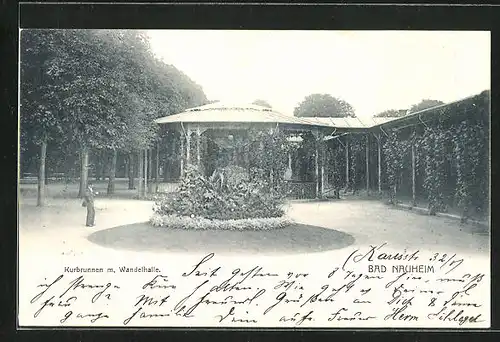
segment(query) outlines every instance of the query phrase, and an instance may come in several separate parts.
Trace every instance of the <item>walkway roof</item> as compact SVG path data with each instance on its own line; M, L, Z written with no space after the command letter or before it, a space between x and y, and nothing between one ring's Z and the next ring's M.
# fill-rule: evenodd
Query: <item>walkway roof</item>
M438 116L441 109L448 106L455 106L469 101L483 95L489 98L489 91L485 91L480 94L472 96L449 103L408 114L402 117L339 118L331 117L313 117L301 118L290 115L286 115L269 108L257 105L249 104L233 104L217 102L215 103L188 109L181 113L160 118L155 121L159 124L190 123L272 123L296 125L312 126L324 128L363 130L378 127L391 126L411 121L421 121L423 117L434 117Z

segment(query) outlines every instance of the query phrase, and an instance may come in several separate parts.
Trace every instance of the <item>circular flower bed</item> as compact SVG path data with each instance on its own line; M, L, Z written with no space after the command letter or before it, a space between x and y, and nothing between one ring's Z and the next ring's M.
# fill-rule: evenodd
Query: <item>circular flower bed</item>
M222 220L214 219L208 219L201 217L178 216L172 215L164 215L154 214L150 221L151 224L156 227L162 227L175 229L198 230L234 230L238 231L247 230L268 230L285 228L292 223L289 219L281 217L267 218L235 219Z

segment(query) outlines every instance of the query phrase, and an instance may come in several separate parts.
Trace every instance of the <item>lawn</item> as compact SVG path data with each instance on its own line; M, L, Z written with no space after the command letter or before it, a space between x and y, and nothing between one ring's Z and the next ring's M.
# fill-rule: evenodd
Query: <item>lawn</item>
M174 229L153 227L146 222L121 226L103 230L90 234L88 239L92 242L105 247L141 251L160 251L183 252L193 251L222 254L242 253L287 254L319 252L344 248L354 243L354 239L351 235L331 229L302 224L293 224L286 228L267 231L240 231L192 230Z

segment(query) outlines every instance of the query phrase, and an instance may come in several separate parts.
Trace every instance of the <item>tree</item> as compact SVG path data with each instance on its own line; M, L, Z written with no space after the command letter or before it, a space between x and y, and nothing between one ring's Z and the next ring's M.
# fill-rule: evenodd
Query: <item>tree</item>
M306 97L294 110L294 115L298 117L355 117L355 112L352 106L344 100L336 98L328 94L313 94Z
M437 106L442 105L445 103L443 102L438 100L424 99L418 103L411 106L409 112L410 113L412 113L420 111Z
M117 30L28 30L21 33L22 64L21 73L21 139L24 153L28 142L40 145L40 157L39 178L44 179L47 142L52 141L80 150L81 165L80 180L80 195L87 184L89 152L92 150L107 154L112 153L111 158L102 158L103 162L110 159L108 193L113 193L117 154L119 150L132 153L149 148L157 141L158 129L153 120L158 117L177 113L188 107L204 104L207 100L202 88L177 69L156 59L152 52L146 35L139 31ZM39 182L39 199L43 199L44 182Z
M254 101L253 100L252 104L265 107L269 108L273 108L272 107L267 101L259 99L258 99Z
M390 117L402 117L406 115L407 114L407 110L401 110L389 109L375 115L373 116L376 117L381 117L385 118Z
M103 150L110 149L114 151L120 146L122 137L126 131L126 126L124 120L126 113L121 110L130 93L128 80L123 70L127 67L132 73L134 69L128 62L128 57L126 49L119 49L119 44L111 44L104 31L92 30L62 30L64 52L52 61L59 77L59 86L57 90L63 99L67 113L64 117L67 134L79 143L81 160L80 185L79 196L82 196L87 184L88 174L89 154L92 149ZM135 79L136 83L131 87L143 84L144 79Z
M46 160L47 146L57 136L63 134L62 104L55 89L57 85L54 78L54 67L48 62L62 52L60 42L61 36L57 31L31 30L22 30L20 39L21 59L20 119L22 147L30 143L39 146L40 150L38 156L38 179L37 206L43 206L45 197ZM24 149L23 154L28 152Z

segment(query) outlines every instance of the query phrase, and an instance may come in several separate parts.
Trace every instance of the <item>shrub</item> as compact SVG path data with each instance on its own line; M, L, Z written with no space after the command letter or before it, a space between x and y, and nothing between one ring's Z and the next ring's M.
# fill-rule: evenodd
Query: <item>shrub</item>
M179 186L178 192L171 198L164 198L156 202L154 209L155 213L163 216L167 215L197 217L220 220L236 220L252 218L265 218L280 217L284 214L283 205L283 196L269 186L268 182L258 178L248 179L239 168L234 174L228 169L216 170L212 176L208 178L204 177L195 167L188 166Z
M224 220L210 219L199 217L195 217L154 214L150 221L153 226L170 228L175 229L198 230L234 230L238 231L247 230L268 230L285 228L287 226L292 222L287 219L282 217L266 218L257 218L233 220L234 219Z

